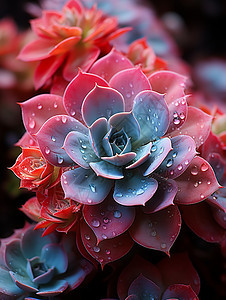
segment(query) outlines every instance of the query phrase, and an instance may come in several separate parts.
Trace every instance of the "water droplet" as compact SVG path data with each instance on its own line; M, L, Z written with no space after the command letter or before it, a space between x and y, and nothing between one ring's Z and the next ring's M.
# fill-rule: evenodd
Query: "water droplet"
M80 149L80 152L83 154L86 152L82 149Z
M136 195L140 195L144 193L144 189L141 188L137 190Z
M155 126L154 128L157 133L158 129L158 128Z
M50 153L50 149L47 145L45 148L45 153L48 154Z
M170 175L174 175L174 171L172 169L170 172Z
M72 116L75 116L76 112L72 109L70 112Z
M191 146L188 147L188 152L192 151L191 150Z
M62 116L62 123L64 123L64 125L67 121L67 117L66 116Z
M92 192L95 193L96 191L96 186L93 184L89 184L89 186Z
M87 146L83 144L80 146L84 149L88 148L87 147Z
M175 151L172 156L174 159L177 155L177 153Z
M34 128L36 125L35 121L32 119L31 118L29 122L29 126L31 129L35 129Z
M54 143L56 140L57 139L53 136L52 135L51 139Z
M85 238L86 240L90 240L90 236L86 234L85 233Z
M84 154L82 157L86 162L87 158Z
M202 194L200 194L200 198L203 199L204 199L205 196Z
M184 168L183 167L180 163L177 168L178 168L179 172L180 171Z
M164 148L162 146L159 151L159 154L162 154L164 150Z
M131 95L128 91L128 93L126 93L126 97L129 98L131 97Z
M186 164L184 165L186 165L190 164L189 163L188 159L187 161L186 159L184 163Z
M107 239L107 236L104 234L102 234L102 238L105 239Z
M207 184L210 185L211 183L211 181L207 181Z
M173 164L173 159L169 159L167 162L166 167L171 167Z
M86 201L90 204L93 202L91 201L93 200L89 199Z
M154 144L151 148L151 152L155 152L157 150L157 146L155 145Z
M55 101L53 105L55 109L56 107L57 109L58 105Z
M150 118L147 114L146 119L148 121L150 121Z
M115 210L113 214L115 218L120 218L122 215L120 211L119 210Z
M100 248L98 246L94 246L93 248L94 252L98 253L99 251L100 253Z
M179 104L177 101L175 104L176 108Z
M107 217L103 219L103 221L106 225L109 221L109 220Z
M118 197L122 197L123 195L123 194L119 192L120 193L116 193L115 196Z
M180 114L180 118L183 120L185 117L184 113L182 111Z
M178 118L174 118L173 123L176 125L180 124L180 120Z
M43 107L42 104L39 103L37 107L40 111Z
M156 231L152 231L151 235L154 237L158 234L157 233Z
M207 164L203 163L201 166L201 171L205 172L206 171L207 171L209 167L208 166Z
M64 160L62 156L58 155L60 156L57 156L57 162L60 164L62 164Z
M110 250L106 250L106 254L108 255L112 252Z
M161 246L162 249L164 249L168 246L164 243L162 243Z
M100 225L100 221L98 219L94 219L91 221L91 225L96 228L98 228Z
M178 117L178 113L176 112L174 112L173 117L176 118Z
M199 183L197 182L195 182L194 185L194 187L198 187Z
M198 174L198 170L197 166L193 166L191 170L191 174L194 175L194 176Z

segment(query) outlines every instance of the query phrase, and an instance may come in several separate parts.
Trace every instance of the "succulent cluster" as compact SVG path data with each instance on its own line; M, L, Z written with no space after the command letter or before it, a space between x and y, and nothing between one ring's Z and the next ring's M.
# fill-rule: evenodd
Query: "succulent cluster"
M206 241L219 243L225 253L225 220L226 206L224 186L226 182L225 114L219 111L212 112L197 103L195 96L188 92L188 76L178 73L165 61L156 55L145 39L139 39L128 45L116 38L128 31L128 27L119 28L116 18L107 15L95 6L86 7L88 1L71 0L62 6L62 10L44 10L40 17L31 21L32 29L35 35L20 52L18 58L25 61L37 61L34 82L36 89L45 86L45 93L41 92L20 104L25 132L17 144L22 150L11 169L21 181L20 187L36 193L20 209L35 223L16 231L11 237L2 240L0 254L0 294L28 299L50 298L77 288L88 275L95 273L100 263L102 270L108 263L114 269L113 276L117 287L111 295L117 294L120 300L157 299L198 299L200 283L199 278L186 254L176 253L155 265L148 261L133 253L142 248L157 250L168 255L175 242L179 239L183 219L193 232ZM129 257L130 262L123 268L116 265Z

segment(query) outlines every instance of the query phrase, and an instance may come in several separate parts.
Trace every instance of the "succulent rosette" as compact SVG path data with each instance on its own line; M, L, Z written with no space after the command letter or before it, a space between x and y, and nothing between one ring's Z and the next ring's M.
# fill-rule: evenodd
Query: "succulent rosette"
M190 299L197 300L200 287L200 280L198 275L187 255L183 253L173 255L171 258L164 258L156 265L153 264L138 256L135 256L129 264L124 269L118 278L117 291L120 300L124 299L128 300L149 299L163 300L170 299L179 299L188 300Z
M40 95L22 103L23 120L28 133L34 138L46 160L53 165L63 169L61 183L66 197L84 205L83 215L86 222L81 224L81 237L87 251L103 265L115 257L101 257L100 246L106 243L113 247L113 239L119 239L122 246L122 240L126 241L121 253L126 253L133 245L131 238L143 246L168 253L179 232L181 224L180 212L175 204L192 204L200 202L217 190L219 186L211 166L202 158L198 156L196 150L206 139L210 131L211 117L197 108L187 106L186 100L188 96L184 94L185 77L171 71L158 71L151 74L149 78L138 67L134 67L130 60L120 53L114 50L107 55L95 62L89 73L80 71L67 87L63 97L54 95ZM195 189L194 184L198 179L202 183ZM89 246L92 240L93 247Z
M21 179L20 188L26 188L30 190L34 190L49 188L52 186L56 185L59 180L61 173L60 168L55 167L45 160L45 159L40 151L37 147L29 147L25 148L22 148L22 152L17 159L14 165L10 169Z
M0 283L0 293L2 296L7 295L12 299L20 296L20 295L37 297L41 296L46 297L53 297L63 293L63 292L72 290L79 286L85 278L93 269L91 264L75 252L73 239L70 235L66 238L60 239L58 235L52 234L45 237L41 237L43 231L34 231L32 225L26 225L23 231L18 232L10 238L7 238L7 242L2 241L1 250Z
M105 16L102 11L98 10L95 5L91 8L85 8L79 0L70 0L63 6L62 11L50 10L44 10L41 17L31 21L32 30L38 37L26 45L19 54L20 59L26 61L40 61L35 73L34 78L35 87L39 88L53 78L57 87L59 82L70 81L76 75L79 66L86 72L101 53L107 53L111 48L110 41L119 35L127 31L128 28L118 29L117 18Z

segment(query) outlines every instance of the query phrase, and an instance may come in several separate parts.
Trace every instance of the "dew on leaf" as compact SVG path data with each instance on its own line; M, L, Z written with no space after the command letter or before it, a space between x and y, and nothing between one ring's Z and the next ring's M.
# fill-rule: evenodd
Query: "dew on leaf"
M109 221L109 220L107 217L103 219L103 221L106 225Z
M151 148L151 152L155 152L157 150L157 146L155 145L154 144Z
M36 125L35 121L32 119L30 119L29 123L29 127L32 129L34 129Z
M62 156L58 155L60 156L57 156L57 162L60 164L62 164L64 160Z
M110 250L106 249L106 251L105 251L108 256L111 252Z
M161 246L162 249L164 249L168 246L164 243L162 243Z
M158 234L157 233L156 231L152 231L151 235L154 237Z
M174 159L177 155L177 153L175 151L172 156Z
M98 246L94 246L93 248L94 252L98 253L99 251L100 253L100 248Z
M193 166L191 170L191 174L194 175L194 176L198 174L198 170L197 166Z
M90 189L94 194L96 191L96 186L93 184L89 184Z
M43 107L42 104L39 103L37 107L40 111Z
M116 193L115 196L118 197L122 197L123 195L123 194L119 192L120 193Z
M86 234L85 233L85 238L86 240L90 240L90 236Z
M51 139L54 143L56 140L57 139L53 136L52 135Z
M119 210L115 210L113 214L115 218L120 218L122 215L120 211Z
M177 168L178 168L179 172L180 171L184 168L183 167L180 163Z
M206 171L208 170L208 165L204 163L201 165L201 171L205 172Z
M102 234L102 238L105 239L107 239L107 236L104 234Z
M48 154L51 152L49 147L47 145L45 148L45 153Z
M63 121L61 122L65 124L67 121L67 117L66 116L62 116L62 118L61 120Z
M136 191L136 195L140 195L144 193L144 189L141 188Z
M184 165L186 165L190 164L189 163L188 159L187 161L186 159L184 163L186 164Z
M98 219L94 219L91 221L91 225L96 228L98 228L100 225L100 221Z
M173 164L173 159L169 159L167 162L166 167L171 167Z
M58 107L58 104L55 102L54 101L53 107L56 108Z

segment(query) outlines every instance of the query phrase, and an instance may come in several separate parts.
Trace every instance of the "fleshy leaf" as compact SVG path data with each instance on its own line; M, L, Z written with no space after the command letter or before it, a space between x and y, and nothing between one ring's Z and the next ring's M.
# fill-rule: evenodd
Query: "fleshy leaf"
M90 205L91 204L97 204L103 201L111 190L114 181L102 177L98 177L92 170L88 169L84 169L80 167L79 168L72 170L67 171L63 173L61 183L66 197L81 203Z
M51 56L45 59L40 61L35 71L34 76L34 80L35 88L38 89L42 87L53 75L61 65L63 62L65 58L65 55L60 55L58 56Z
M147 300L152 299L160 299L161 292L159 287L153 282L145 277L141 274L132 282L132 283L129 288L128 293L130 295L136 295L137 297L137 299Z
M95 152L99 157L104 155L105 153L104 149L102 145L102 141L104 137L107 133L108 127L108 123L106 118L100 118L94 122L90 127L89 129L90 131L90 138L93 148Z
M68 285L68 284L65 280L61 280L57 279L59 280L54 280L49 283L45 285L41 285L37 294L38 295L46 297L53 297L59 294L60 294L67 289Z
M41 260L45 261L49 268L50 267L54 267L58 274L59 273L60 274L66 272L68 265L68 259L67 255L61 246L57 244L47 244L42 248L41 257L40 255Z
M213 216L213 213L209 205L204 201L205 202L198 203L194 205L179 206L181 207L183 219L193 232L203 239L208 242L216 242L218 243L224 241L226 236L225 235L225 229L222 228L215 220Z
M139 144L145 144L158 138L163 136L167 130L169 123L169 112L163 95L152 91L143 91L137 95L134 100L133 111L135 117L140 125L141 133L139 140Z
M152 143L151 141L150 143L149 143L134 150L134 151L136 154L136 156L132 161L126 168L127 169L132 169L137 167L144 163L148 158L151 151Z
M151 152L148 159L141 167L143 171L145 176L149 175L150 174L155 171L164 160L167 155L172 148L171 144L171 140L167 138L163 138L159 140L155 142L154 142L151 148Z
M71 81L77 73L79 68L85 72L86 72L95 61L98 58L100 51L96 46L91 47L93 48L90 47L87 49L82 48L79 52L78 49L71 51L65 63L65 65L63 69L63 76L67 81Z
M137 94L142 91L145 90L150 90L151 88L150 84L147 78L141 70L140 68L132 68L130 69L124 70L114 75L110 81L110 86L114 88L120 92L123 96L125 100L125 111L131 111L131 110L133 106L133 101Z
M131 238L127 232L120 235L116 237L111 239L108 239L102 240L98 245L96 237L91 228L84 222L81 225L81 235L83 243L88 253L93 257L101 264L102 268L106 265L106 264L121 258L122 257L127 254L132 247L133 246L133 242Z
M60 96L48 94L42 94L44 95L39 95L32 98L20 104L20 105L22 109L22 114L24 125L27 131L32 135L38 132L38 131L45 122L46 121L53 116L64 114L66 114L66 112L63 105L63 98Z
M169 286L170 285L177 284L181 284L190 285L197 295L199 293L200 287L200 281L199 276L197 272L193 266L189 258L187 253L178 253L176 254L175 254L170 257L166 257L160 261L157 265L158 269L160 270L165 288ZM171 271L174 270L173 272Z
M151 213L156 212L165 208L173 204L174 199L178 189L175 181L170 179L167 179L160 177L155 179L159 180L158 181L158 188L156 192L151 199L147 202L143 208L144 213Z
M20 274L21 275L25 275L26 273L26 268L27 262L21 250L20 245L20 240L18 239L19 240L16 239L7 244L5 252L5 261L10 270L12 270L12 271Z
M202 201L216 191L220 187L215 176L214 172L208 162L202 158L197 156L192 161L187 169L180 176L175 179L178 187L178 192L175 198L175 201L180 204L191 204L196 203Z
M162 300L175 299L188 300L192 299L193 300L197 300L199 299L195 293L189 285L176 284L172 284L174 285L169 286L162 296Z
M44 231L39 230L35 230L35 232L32 227L31 229L27 230L25 234L23 236L21 242L21 248L23 253L26 258L30 259L36 256L40 256L42 248L47 244L50 244L56 242L56 237L52 235L50 235L43 237L41 236L43 232ZM31 242L32 239L32 244Z
M64 94L64 99L63 99L65 107L66 110L68 114L74 117L78 120L82 122L83 122L82 114L81 111L82 103L88 93L94 88L96 84L107 87L109 86L107 82L105 80L98 76L93 74L85 73L79 71L78 75L73 79L67 87Z
M225 202L226 196L226 189L225 187L223 188L218 189L215 193L208 197L207 201L212 205L220 209L226 213L226 200Z
M170 103L184 96L184 91L186 79L186 77L180 74L170 71L156 71L150 75L149 80L153 90L159 93L166 93L166 97L165 98L167 103Z
M102 159L103 160L112 164L116 166L124 166L136 157L136 153L134 152L129 152L127 153L118 155L117 152L115 156L107 157L101 157Z
M111 88L105 87L103 87L96 85L94 89L86 96L82 105L82 112L83 118L85 122L88 126L92 125L93 122L102 117L104 117L108 119L113 115L117 113L125 111L124 110L124 100L121 94L117 91Z
M184 97L177 99L169 104L168 107L169 111L170 121L167 133L169 133L181 127L186 121L188 108L186 99L187 99L188 96L184 96Z
M110 179L119 179L123 178L123 173L121 168L116 165L114 165L105 161L102 161L98 162L94 162L90 163L90 166L96 174L98 176Z
M156 266L141 257L136 255L137 256L134 256L130 263L124 268L119 277L117 288L118 295L120 300L124 300L128 294L128 291L129 287L134 280L141 274L156 284L156 285L161 286L162 284L161 275L159 271Z
M130 206L139 205L143 205L153 196L157 189L158 185L157 181L154 178L144 177L139 170L132 171L128 170L125 174L124 178L116 181L115 184L115 188L113 196L116 202L123 205Z
M70 166L74 164L73 160L70 158L64 149L62 149L66 136L72 131L77 131L85 135L88 135L88 129L81 123L75 119L69 116L65 115L58 115L60 116L55 116L46 121L39 131L36 135L37 140L41 151L44 157L53 165L61 167Z
M139 244L147 248L152 249L159 250L169 254L169 251L177 237L179 233L181 225L181 218L180 213L177 206L171 206L163 210L153 213L149 214L145 214L141 213L137 214L136 218L132 226L129 231L133 239Z
M113 238L125 232L132 224L134 220L135 216L135 207L129 207L123 206L117 203L113 199L111 194L101 204L97 205L88 206L88 205L84 206L83 211L83 215L87 223L94 232L97 238L98 243L103 240Z
M9 271L1 267L0 268L0 296L2 292L5 295L13 296L22 294L23 292L19 287L18 288L14 281L10 275Z
M140 132L140 128L138 123L132 112L124 112L122 113L118 113L110 117L109 122L109 123L112 127L116 128L117 131L120 131L122 129L125 131L129 138L131 138L131 142L136 141L138 138L139 140Z
M31 281L27 274L23 276L18 273L16 273L11 271L9 272L12 278L15 282L16 285L23 290L29 292L37 292L38 290L38 285L34 282Z
M171 178L175 178L182 174L187 168L196 154L196 146L194 141L190 136L180 135L175 137L174 136L171 140L172 144L172 149L165 158L164 160L156 171L159 174L164 177Z
M194 107L188 107L188 112L186 122L179 128L170 133L169 136L172 137L179 135L188 135L194 139L196 144L197 148L201 146L206 140L209 134L211 126L212 118L211 116L205 113L199 109Z
M99 160L92 148L90 144L88 136L85 135L79 132L73 131L67 135L67 136L64 142L63 148L72 160L82 167L88 169L89 169L89 164L90 162L99 161Z
M94 63L89 72L100 76L106 80L107 81L108 81L117 73L123 70L128 69L133 67L133 65L130 60L120 53L113 48L110 53L99 59Z

